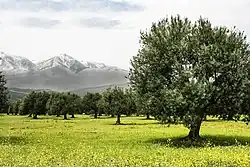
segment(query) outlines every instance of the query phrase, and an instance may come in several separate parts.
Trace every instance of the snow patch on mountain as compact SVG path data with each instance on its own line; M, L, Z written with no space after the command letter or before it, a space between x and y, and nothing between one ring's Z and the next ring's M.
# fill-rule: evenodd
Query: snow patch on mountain
M81 71L87 68L86 66L85 66L77 60L70 56L66 54L62 54L59 56L57 56L44 61L38 63L36 68L39 70L44 70L55 67L63 67L67 69L71 70L71 71L76 73Z
M126 70L121 69L115 66L110 66L103 63L93 62L86 61L88 62L81 61L85 66L92 70L102 70L106 69L104 70L115 71L122 71L126 72Z
M9 55L3 52L0 52L0 71L8 72L13 73L20 73L29 71L33 69L36 65L26 58L19 56Z
M104 63L90 62L86 61L88 62L81 61L83 64L89 68L103 68L107 67Z

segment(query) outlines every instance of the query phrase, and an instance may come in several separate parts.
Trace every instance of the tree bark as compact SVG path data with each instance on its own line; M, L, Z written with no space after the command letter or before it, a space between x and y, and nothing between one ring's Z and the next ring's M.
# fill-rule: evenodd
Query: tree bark
M233 119L233 114L229 113L228 116L227 120L230 121L234 120Z
M113 113L111 116L112 118L115 117Z
M119 111L117 114L117 119L116 124L118 125L122 124L121 123L120 119L121 115Z
M203 117L198 116L191 125L190 128L189 135L186 137L191 140L196 140L200 138L200 129L203 118Z
M28 117L32 117L32 113L31 115L30 113Z
M64 120L67 120L67 114L64 114Z
M72 113L71 118L75 118L75 115L73 114Z
M98 116L102 116L102 114L103 113L99 112Z
M207 121L207 116L206 113L203 119L203 121Z
M98 115L97 111L94 111L94 117L96 120Z
M38 119L37 114L34 114L33 117L33 119Z
M150 119L150 117L149 113L146 113L146 119Z
M60 117L60 115L58 113L56 117Z

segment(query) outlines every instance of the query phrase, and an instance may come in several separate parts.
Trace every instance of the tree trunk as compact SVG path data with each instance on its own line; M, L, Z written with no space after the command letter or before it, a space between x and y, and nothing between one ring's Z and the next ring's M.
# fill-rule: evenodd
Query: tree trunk
M205 114L203 121L207 121L207 115Z
M33 119L38 119L37 114L34 114L33 117Z
M94 111L94 117L96 120L98 115L97 111Z
M72 113L71 118L75 118L75 115L73 114Z
M200 138L200 129L203 118L203 117L198 116L192 124L191 124L189 133L190 134L186 137L191 140L196 140Z
M9 112L7 112L7 115L9 115Z
M102 114L103 113L99 112L98 116L102 116Z
M56 117L60 117L60 115L58 113Z
M115 117L113 113L111 116L112 118Z
M233 114L229 113L228 116L227 120L230 121L234 120L233 119Z
M119 111L117 114L117 119L116 124L118 125L122 124L121 123L120 119L121 115Z
M64 120L67 120L67 114L64 114Z
M30 113L28 117L32 117L32 113L31 115Z
M146 113L146 119L150 119L150 117L149 113Z

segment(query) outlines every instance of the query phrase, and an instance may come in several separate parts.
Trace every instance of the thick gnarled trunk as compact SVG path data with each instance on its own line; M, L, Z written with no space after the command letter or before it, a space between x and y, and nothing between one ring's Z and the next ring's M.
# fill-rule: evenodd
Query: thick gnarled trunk
M98 114L97 111L94 111L94 118L97 119L98 118Z
M197 116L195 120L192 123L190 127L189 135L186 137L191 140L195 140L200 139L200 131L201 125L203 118L204 117Z
M146 113L146 119L150 119L150 114L148 113Z
M121 115L119 111L117 114L117 119L116 124L118 125L122 124L121 123L120 119Z
M64 114L64 120L67 120L67 114Z
M34 115L33 113L33 119L38 119L36 112Z

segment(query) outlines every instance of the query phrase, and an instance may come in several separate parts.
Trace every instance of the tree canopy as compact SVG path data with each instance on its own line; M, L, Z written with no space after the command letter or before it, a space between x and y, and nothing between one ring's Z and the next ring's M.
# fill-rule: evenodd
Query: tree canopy
M5 77L1 71L0 73L0 112L1 112L7 108L8 104L9 97L8 96L8 90L6 86L6 81Z
M95 118L97 118L99 110L98 103L102 97L103 96L99 93L87 93L83 98L84 109L86 113L92 113L93 111L94 117Z
M250 52L249 45L244 34L235 28L230 29L226 27L214 26L206 19L200 17L197 21L192 22L186 18L182 18L178 15L174 17L162 19L156 23L153 23L149 31L141 32L140 43L141 45L137 55L132 58L131 63L132 67L130 70L129 79L134 90L142 97L146 97L147 104L152 113L158 120L172 122L180 122L187 126L190 130L188 138L193 139L199 138L200 126L205 115L221 116L226 119L229 115L236 119L240 119L239 115L244 114L245 116L249 115L249 111L247 112L243 110L242 102L246 97L244 92L246 86L249 81L249 70L250 66L249 61Z

